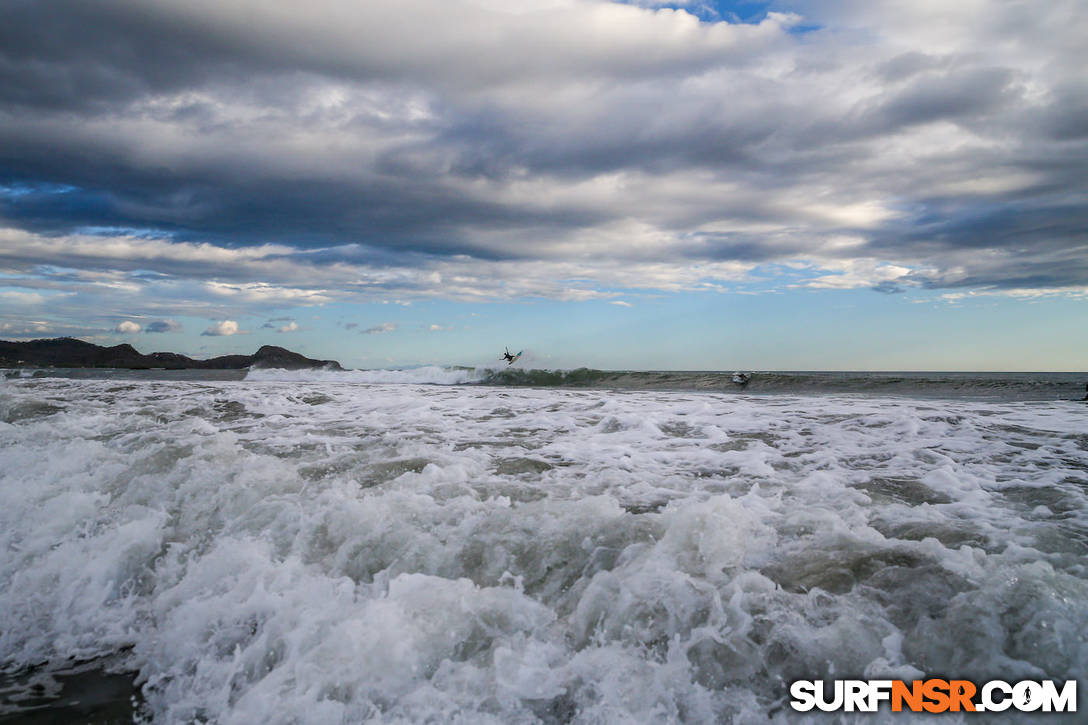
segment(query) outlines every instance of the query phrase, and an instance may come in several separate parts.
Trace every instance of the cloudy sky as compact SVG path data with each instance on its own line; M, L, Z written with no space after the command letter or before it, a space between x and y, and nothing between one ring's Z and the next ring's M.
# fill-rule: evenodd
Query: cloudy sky
M986 1L609 2L598 0L71 1L0 0L0 338L74 335L94 342L206 356L277 344L356 367L490 361L508 344L541 367L1088 370L1088 0Z

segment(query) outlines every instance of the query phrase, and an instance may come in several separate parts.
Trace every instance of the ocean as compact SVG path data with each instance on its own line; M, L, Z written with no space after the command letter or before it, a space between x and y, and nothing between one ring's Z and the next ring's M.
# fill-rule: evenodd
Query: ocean
M787 688L797 679L1078 679L1084 688L1088 661L1088 403L1080 403L1088 373L755 373L743 388L724 373L487 370L421 367L402 371L10 371L0 389L0 722L305 723L683 723L915 722L905 713L814 715L791 710ZM940 723L1036 722L1035 715L934 715ZM1078 722L1076 713L1047 721Z

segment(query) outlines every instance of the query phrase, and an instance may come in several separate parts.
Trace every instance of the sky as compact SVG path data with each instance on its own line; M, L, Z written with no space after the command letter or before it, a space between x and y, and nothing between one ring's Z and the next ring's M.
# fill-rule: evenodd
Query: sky
M436 364L493 365L505 346L525 352L525 365L549 368L823 370L1088 370L1088 0L692 2L554 0L69 1L0 0L0 336L12 340L59 336L209 357L274 344L358 368Z

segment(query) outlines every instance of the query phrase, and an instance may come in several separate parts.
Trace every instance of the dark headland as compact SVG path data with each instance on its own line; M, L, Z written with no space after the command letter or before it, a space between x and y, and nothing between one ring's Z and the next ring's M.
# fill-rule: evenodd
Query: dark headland
M337 361L312 359L281 347L266 345L261 347L253 355L227 355L204 360L197 360L177 353L161 352L142 354L128 344L105 347L66 337L18 342L0 340L0 367L41 367L150 369L155 368L178 369L242 369L252 367L295 369L327 368L337 370L343 369Z

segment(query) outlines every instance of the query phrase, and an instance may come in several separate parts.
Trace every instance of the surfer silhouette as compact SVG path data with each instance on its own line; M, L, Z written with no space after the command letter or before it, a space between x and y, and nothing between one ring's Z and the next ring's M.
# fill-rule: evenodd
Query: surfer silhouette
M512 364L516 360L516 356L511 354L508 348L505 348L505 352L502 357L508 364Z

